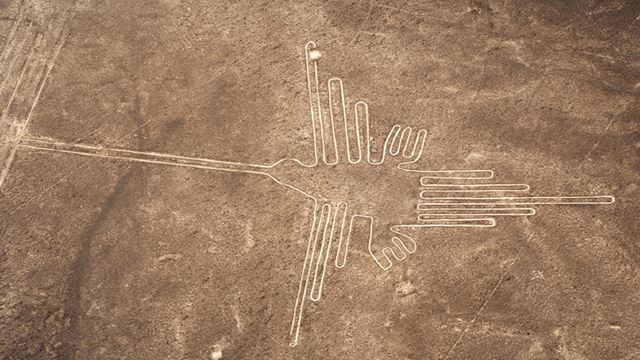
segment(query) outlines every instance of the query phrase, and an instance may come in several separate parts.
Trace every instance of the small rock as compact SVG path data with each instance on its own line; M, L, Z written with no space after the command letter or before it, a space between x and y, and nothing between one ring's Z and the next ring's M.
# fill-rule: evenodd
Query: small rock
M531 280L543 280L545 279L543 271L539 270L533 270Z
M157 259L158 262L171 261L176 261L180 260L183 256L182 254L177 253L175 254L166 254L159 257Z
M467 162L477 160L482 160L486 159L486 156L483 154L479 152L472 151L468 153L464 160Z
M397 295L401 297L409 295L416 292L416 289L414 285L409 281L401 281L396 287L395 291Z
M309 51L309 60L314 61L316 61L320 59L321 58L321 54L319 50L314 49L314 50Z
M212 350L210 354L210 359L215 360L223 359L222 358L222 353L224 349L230 345L229 341L227 339L225 335L223 338L219 340L216 344L213 345Z

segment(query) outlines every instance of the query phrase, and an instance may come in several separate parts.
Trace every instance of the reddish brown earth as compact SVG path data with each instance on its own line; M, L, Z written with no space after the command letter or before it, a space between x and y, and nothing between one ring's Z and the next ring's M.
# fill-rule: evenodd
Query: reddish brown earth
M0 43L12 44L14 26L20 21L14 67L0 56L2 160L6 159L18 125L30 118L24 137L263 164L291 156L312 159L303 45L313 39L322 51L322 78L342 76L351 102L361 99L369 102L375 138L381 138L395 122L429 130L428 145L420 164L429 169L494 169L499 183L530 183L534 194L600 194L616 196L614 205L541 207L533 217L502 218L494 229L434 229L417 234L418 251L385 273L369 258L361 234L355 234L346 267L329 272L322 301L306 306L299 346L289 347L289 329L314 205L267 179L253 175L151 165L19 149L0 192L0 359L242 359L640 359L640 201L640 4L635 1L240 1L231 3L199 1L0 0ZM14 103L7 107L26 60L41 61L44 67L26 71ZM389 184L371 196L393 200ZM36 89L47 80L29 117Z

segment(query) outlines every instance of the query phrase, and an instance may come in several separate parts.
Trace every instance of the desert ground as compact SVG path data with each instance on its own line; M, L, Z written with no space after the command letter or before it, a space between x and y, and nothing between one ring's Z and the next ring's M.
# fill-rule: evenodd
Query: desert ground
M76 0L0 0L0 171L0 359L640 359L640 3L632 0L332 1ZM260 174L162 163L167 162L210 164L206 159L243 164L269 165L290 157L308 165L331 144L317 147L320 125L327 135L327 80L335 76L343 80L348 115L353 117L357 100L367 102L370 116L370 135L359 122L361 150L369 139L384 154L384 140L395 124L426 130L426 146L414 166L435 171L490 169L496 177L476 184L528 184L526 196L613 196L613 204L536 205L532 216L495 216L495 226L440 226L411 228L417 246L384 270L372 257L370 237L364 224L354 224L342 266L333 266L336 241L317 251L328 258L320 302L304 286L311 241L325 223L324 195L353 198L346 213L376 214L374 224L423 223L417 216L422 173L402 172L392 166L324 166L318 173L300 165L290 178L295 190ZM314 106L308 85L309 41L315 44L310 66L318 65L325 123L311 122ZM432 179L427 184L467 184L466 180ZM291 346L296 314L301 315L295 346ZM151 162L130 161L126 156L146 156ZM309 188L316 201L296 190ZM325 208L339 214L335 201Z

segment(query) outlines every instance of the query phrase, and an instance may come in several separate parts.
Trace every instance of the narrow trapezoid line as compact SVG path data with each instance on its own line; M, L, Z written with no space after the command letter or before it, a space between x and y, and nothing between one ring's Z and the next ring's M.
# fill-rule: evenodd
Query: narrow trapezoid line
M32 145L19 144L18 147L26 149L71 154L83 156L120 160L153 164L193 168L209 170L235 172L250 173L263 175L267 175L266 173L244 169L219 167L211 165L191 163L187 162L162 160L151 158L147 158L127 156L105 155L105 154L83 151L77 151L61 149L54 149L47 147L43 147ZM169 160L179 160L174 157Z
M179 166L187 166L208 169L255 173L260 172L271 167L270 165L259 165L247 163L235 162L183 156L163 153L139 151L123 149L102 147L98 146L72 143L68 143L35 139L24 139L17 145L21 147L47 151L71 153L73 154L142 162L166 164L168 163Z
M59 37L52 57L48 62L48 64L45 63L46 68L45 73L41 80L35 97L25 121L20 129L16 139L13 140L17 143L16 144L20 142L25 132L28 127L33 114L34 110L41 95L47 80L60 52L66 41L66 37L68 36L68 29L64 28L61 32ZM7 160L0 176L0 188L2 188L16 154L17 146L13 146L11 149Z
M455 349L459 344L462 340L471 327L477 320L482 312L486 307L489 302L493 297L503 282L506 276L509 272L515 263L515 260L513 260L502 273L500 277L490 292L484 300L481 305L475 313L472 319L468 324L449 349L445 355L442 359L445 360L449 358Z
M25 72L29 65L30 60L34 50L37 45L36 43L32 48L27 59L26 59L16 85L15 86L11 96L0 118L0 124L3 123L16 97L16 95L24 78ZM9 148L9 154L3 165L2 171L0 173L0 187L1 189L8 175L8 173L15 156L16 150L16 146L14 146ZM24 131L24 127L21 127L18 132L18 139ZM38 38L37 43L38 43L41 38Z

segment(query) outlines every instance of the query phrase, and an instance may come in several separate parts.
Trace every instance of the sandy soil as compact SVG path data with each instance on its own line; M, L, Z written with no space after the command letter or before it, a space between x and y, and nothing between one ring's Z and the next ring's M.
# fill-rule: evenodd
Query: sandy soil
M18 148L0 192L0 359L640 359L640 222L640 44L640 3L633 1L233 1L0 0L0 82L2 159L5 164L18 137L268 165L288 156L311 162L313 143L306 84L304 44L313 39L321 51L321 81L335 75L344 79L349 106L362 99L370 104L373 138L381 139L395 123L428 129L427 147L418 165L430 169L493 169L498 183L528 183L534 194L615 195L616 203L604 206L542 206L535 216L502 218L494 228L437 228L416 232L417 252L383 272L368 255L364 231L354 231L345 268L329 267L321 302L306 304L298 347L289 347L291 320L315 204L262 176L157 165ZM315 186L348 193L361 185L346 185L356 177L376 205L394 201L394 185L384 176L353 175L346 170L337 174L345 184L323 184L321 178L305 177Z

